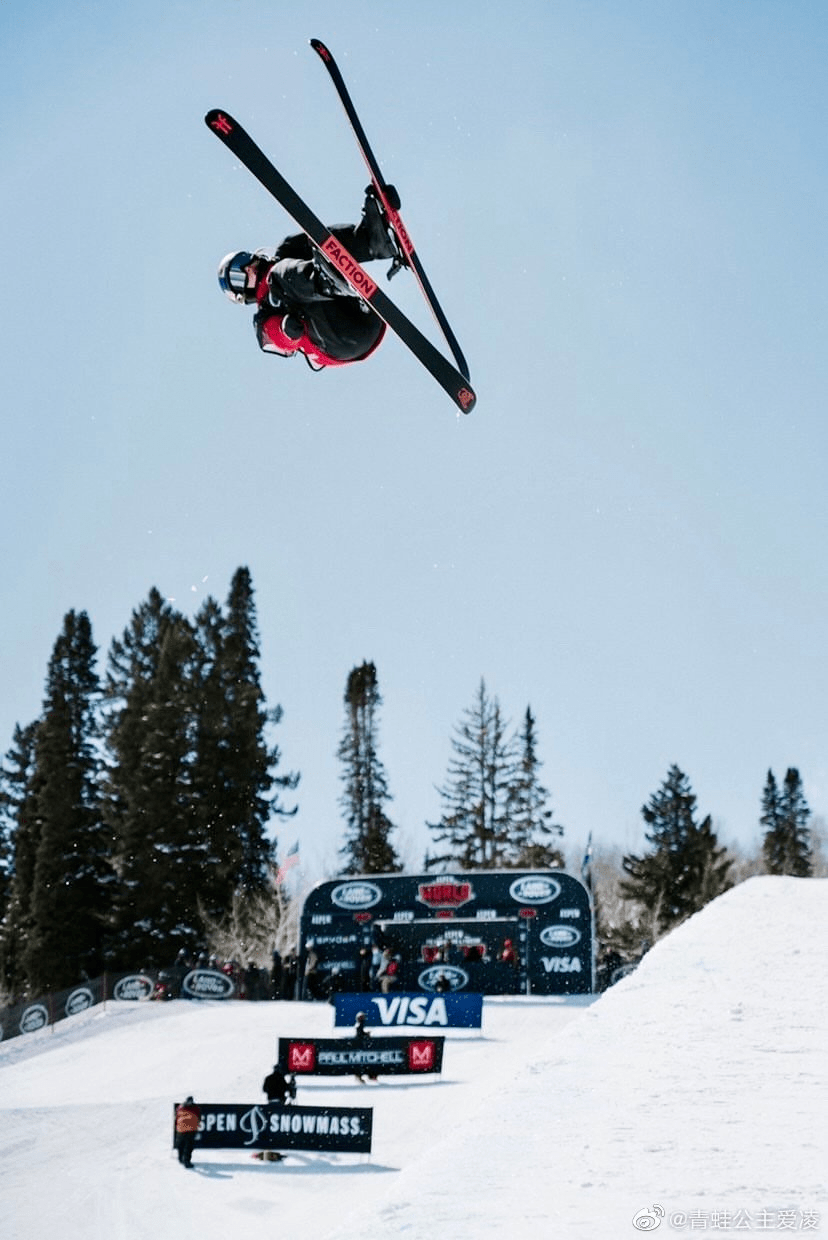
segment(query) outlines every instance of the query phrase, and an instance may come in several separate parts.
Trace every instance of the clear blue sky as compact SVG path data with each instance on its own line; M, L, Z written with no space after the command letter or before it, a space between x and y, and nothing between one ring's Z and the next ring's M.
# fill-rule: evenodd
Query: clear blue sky
M269 0L150 0L140 5L7 0L0 10L4 264L1 306L3 434L0 750L40 711L47 660L68 609L87 610L102 656L154 585L189 615L209 592L224 600L234 569L248 564L256 587L265 693L286 711L277 735L286 768L302 771L298 817L283 830L284 850L299 838L308 869L334 868L341 835L337 757L347 673L365 658L376 662L382 694L381 743L402 850L419 865L450 754L450 735L483 678L516 724L529 703L537 718L543 773L572 852L586 839L637 847L641 806L678 762L724 839L754 843L765 772L798 765L813 812L828 813L828 616L826 612L826 175L828 8L819 0L544 0L276 5ZM294 226L202 124L210 106L234 112L328 223L356 218L366 177L332 88L307 39L321 36L337 55L385 173L401 190L404 217L468 358L480 403L466 419L394 338L367 364L325 374L258 353L248 313L220 296L214 270L226 251L276 243ZM436 339L413 282L403 273L388 292Z

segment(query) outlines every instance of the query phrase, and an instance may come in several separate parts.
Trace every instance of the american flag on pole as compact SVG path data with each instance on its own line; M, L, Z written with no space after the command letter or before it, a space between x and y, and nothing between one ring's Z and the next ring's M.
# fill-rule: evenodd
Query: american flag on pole
M283 862L279 867L276 878L276 884L280 885L292 867L299 863L299 843L298 840L287 853Z

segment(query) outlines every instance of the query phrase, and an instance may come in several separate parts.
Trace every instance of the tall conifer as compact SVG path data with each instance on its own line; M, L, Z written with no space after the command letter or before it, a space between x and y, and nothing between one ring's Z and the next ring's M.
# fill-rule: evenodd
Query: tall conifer
M382 703L375 665L371 662L364 662L349 673L344 697L346 717L338 754L342 764L342 779L346 787L340 801L347 826L346 842L341 851L345 859L345 873L385 873L397 871L402 868L389 835L394 827L385 811L385 806L391 798L384 766L378 754L378 712Z
M778 788L773 772L769 770L762 798L762 811L760 822L764 829L763 852L766 870L769 874L808 877L813 873L813 863L810 833L808 825L811 811L805 799L801 777L797 768L788 768L782 789Z
M35 742L38 724L34 722L25 727L15 726L12 748L8 751L0 773L0 807L9 843L9 862L7 895L0 936L0 988L9 996L22 995L26 986L22 955L31 931L30 907L39 832L39 823L32 785L35 769Z
M731 885L727 876L731 863L725 856L726 850L719 846L709 815L698 825L695 818L696 801L687 776L674 764L660 789L641 810L649 831L644 834L653 848L644 856L626 855L621 863L629 879L621 884L622 895L646 907L651 915L654 935L659 935L677 925Z
M456 866L463 869L498 868L507 863L510 849L510 808L517 764L515 739L507 735L507 727L497 698L489 696L482 678L474 704L465 711L451 739L453 754L449 762L446 783L438 790L443 802L443 813L438 823L428 824L438 845L445 845L444 851L430 859L430 865Z
M104 963L104 929L111 895L110 836L103 823L98 788L95 717L99 687L91 626L86 613L68 612L49 663L43 713L36 729L31 784L37 840L28 912L29 929L20 955L29 990L49 990L73 984L81 977L96 975Z
M123 637L112 642L105 690L109 704L106 729L110 760L106 783L105 812L114 834L118 887L112 922L112 954L121 968L169 964L180 946L195 946L200 933L197 910L199 882L207 848L192 807L191 783L192 751L191 673L194 656L192 626L152 589L146 602L135 610Z
M563 828L553 822L553 811L548 807L550 793L540 780L541 763L537 751L537 734L536 721L530 707L527 706L517 744L518 758L510 791L509 816L509 846L505 863L520 868L532 868L563 867L564 861L562 853L547 840L550 835L563 835Z
M226 750L225 777L221 797L225 825L232 833L238 855L234 878L237 885L245 891L261 891L267 887L269 869L275 857L276 841L268 833L271 820L295 814L296 808L287 809L279 799L280 792L292 791L298 786L299 774L294 772L275 775L281 759L280 747L268 745L268 726L279 724L283 714L281 706L267 709L261 683L259 637L251 574L245 566L234 573L227 601L222 635L221 660L230 742Z

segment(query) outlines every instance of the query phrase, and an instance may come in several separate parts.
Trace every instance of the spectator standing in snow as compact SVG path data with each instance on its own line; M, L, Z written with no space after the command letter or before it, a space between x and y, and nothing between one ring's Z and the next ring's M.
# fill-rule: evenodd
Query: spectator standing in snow
M282 959L278 950L274 947L271 959L270 980L271 996L273 1000L278 1000L281 996L282 976L283 972Z
M287 1000L294 1000L297 978L298 960L295 949L291 949L284 959L282 968L280 998Z
M307 945L308 949L305 964L305 997L316 1000L324 998L322 977L319 968L319 958L314 948L314 941L309 939Z
M273 1070L264 1080L262 1088L266 1095L269 1103L276 1103L284 1106L288 1099L295 1097L296 1092L295 1079L285 1077L278 1065L274 1065Z
M371 990L371 974L372 970L371 951L367 946L362 946L359 951L358 965L359 977L359 988L361 992L366 992Z
M244 996L249 1000L254 1001L258 1001L259 997L259 970L255 962L249 961L246 969L244 973Z
M175 1144L178 1154L179 1162L188 1169L192 1166L192 1155L201 1116L200 1109L195 1103L192 1096L188 1096L183 1104L176 1105L175 1118Z
M354 1035L354 1039L360 1048L364 1048L369 1046L371 1041L371 1033L366 1027L367 1014L364 1012L357 1013ZM367 1075L372 1082L377 1080L377 1075L369 1073ZM365 1084L364 1077L360 1074L356 1074L356 1079Z
M391 987L397 984L399 968L398 960L393 955L390 949L386 948L383 953L381 962L376 976L383 994L387 994Z

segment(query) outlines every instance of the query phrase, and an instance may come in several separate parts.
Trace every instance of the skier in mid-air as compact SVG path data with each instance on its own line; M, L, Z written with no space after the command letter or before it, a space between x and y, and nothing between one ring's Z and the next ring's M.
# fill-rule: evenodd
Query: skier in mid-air
M238 121L223 110L214 107L204 117L206 125L299 225L303 233L287 238L272 255L265 251L229 253L219 267L220 288L235 302L256 305L255 324L260 347L287 357L301 351L313 370L363 360L377 348L388 325L464 413L470 412L477 400L469 380L469 368L399 214L400 201L396 189L385 181L331 51L317 38L310 43L324 63L342 103L371 179L360 224L327 228ZM360 263L392 257L389 277L403 265L412 271L454 357L452 364L366 273Z
M380 345L387 326L303 233L287 237L272 254L265 250L233 252L225 257L218 268L219 285L227 297L236 303L256 306L254 322L258 343L264 351L288 357L301 352L314 370L365 360ZM357 263L393 258L399 266L399 253L373 190L368 188L359 225L335 225L329 230Z

